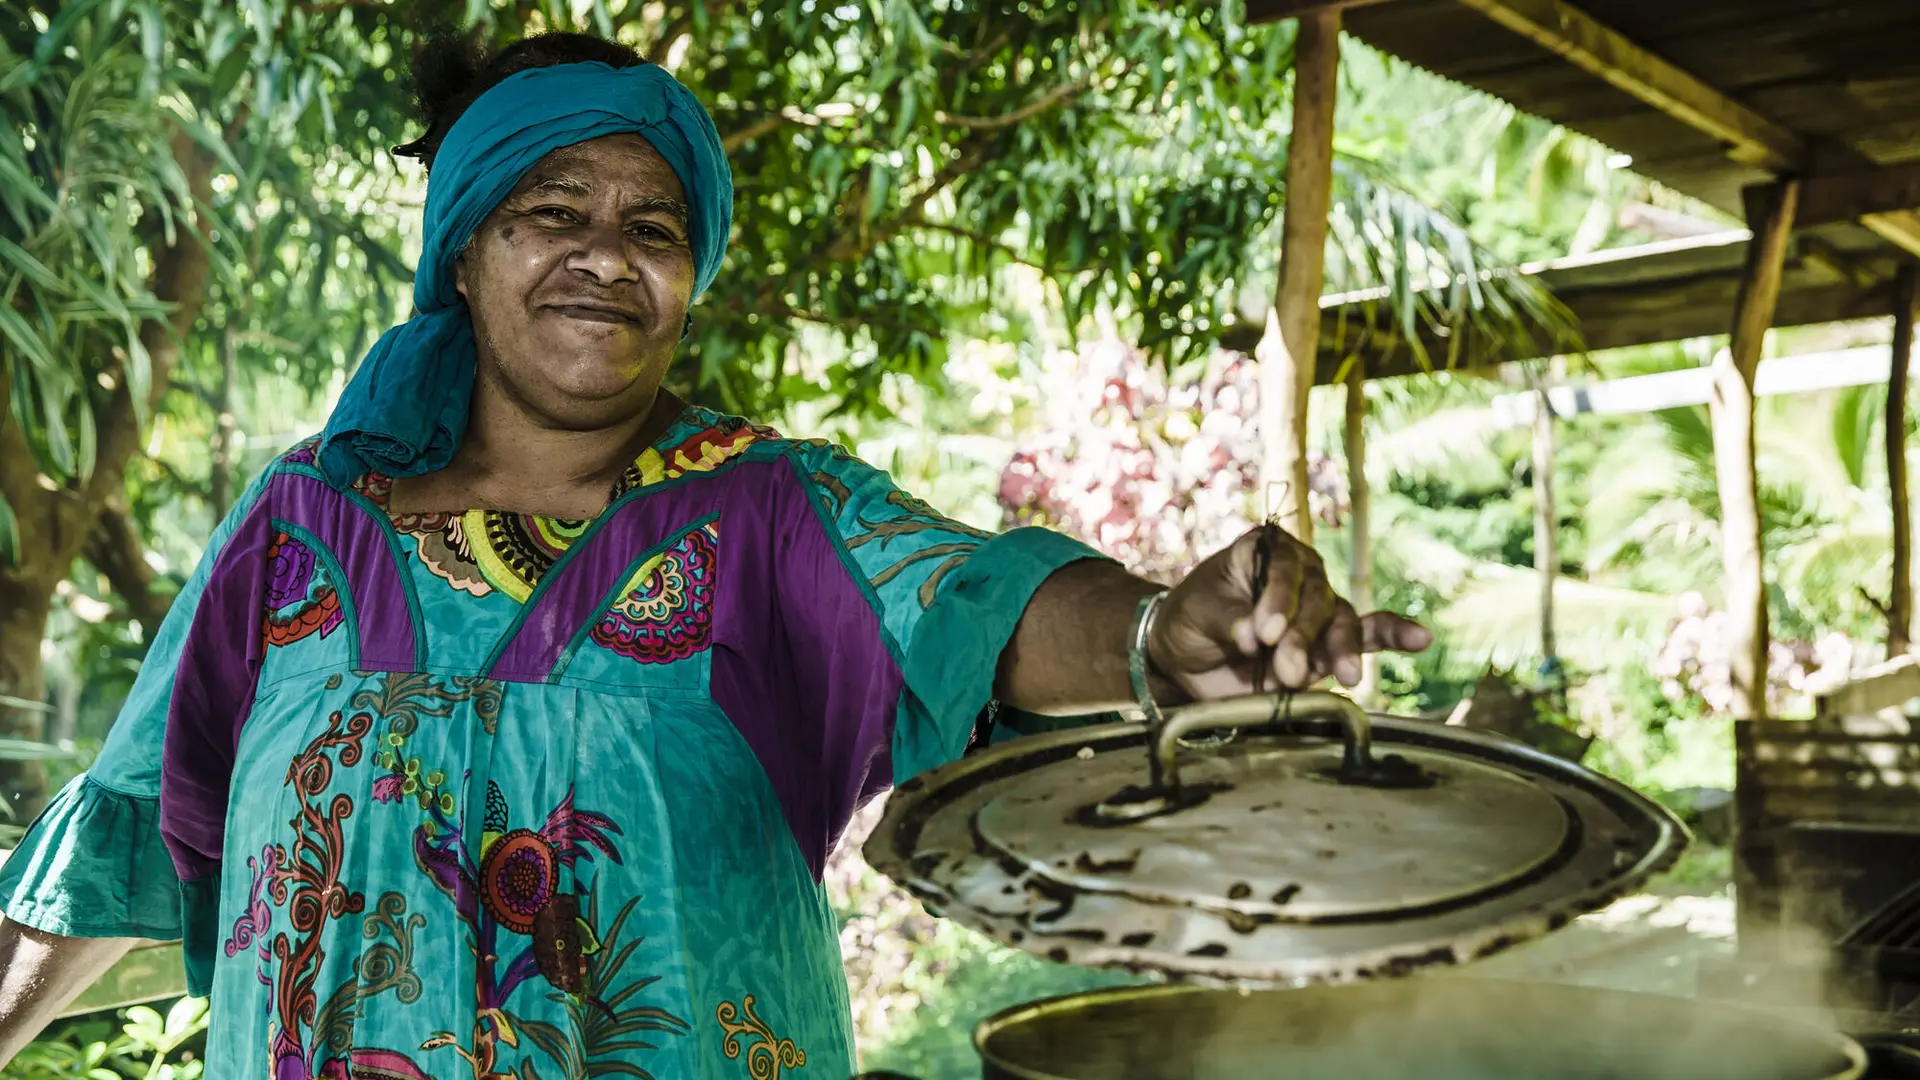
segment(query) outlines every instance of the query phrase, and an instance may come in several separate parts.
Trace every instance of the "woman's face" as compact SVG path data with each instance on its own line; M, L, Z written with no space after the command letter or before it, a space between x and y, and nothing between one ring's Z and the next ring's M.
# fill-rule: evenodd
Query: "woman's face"
M544 157L480 226L456 264L456 285L470 307L483 375L521 406L552 425L580 431L610 426L649 408L681 335L694 284L688 209L680 180L659 153L638 134L618 134L556 150Z

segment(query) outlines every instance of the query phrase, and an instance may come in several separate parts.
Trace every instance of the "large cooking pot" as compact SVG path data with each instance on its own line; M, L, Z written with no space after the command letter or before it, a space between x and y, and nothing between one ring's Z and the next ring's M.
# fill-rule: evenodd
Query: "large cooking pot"
M1455 977L1247 992L1174 985L1123 988L1073 995L1015 1007L983 1021L974 1033L986 1080L1635 1080L1857 1080L1867 1067L1863 1049L1850 1038L1767 1013L1664 996L1569 986Z

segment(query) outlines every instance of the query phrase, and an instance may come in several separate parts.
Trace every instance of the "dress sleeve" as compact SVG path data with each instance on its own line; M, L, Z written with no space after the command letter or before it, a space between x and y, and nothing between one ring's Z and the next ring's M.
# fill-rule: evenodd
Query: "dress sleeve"
M248 520L266 484L264 475L252 485L213 535L194 573L173 602L150 647L131 692L93 765L58 792L0 868L0 896L6 918L50 934L85 938L128 937L161 940L179 940L197 916L210 924L216 897L184 888L161 831L160 798L163 744L179 668L217 561L242 522Z
M845 568L877 615L881 644L897 663L902 681L897 700L884 703L894 720L886 741L887 775L868 777L865 794L961 756L985 732L983 722L994 710L993 687L999 659L1031 597L1046 578L1066 564L1104 557L1083 543L1043 528L1022 528L995 535L949 519L895 485L887 475L838 448L811 444L802 458L820 517ZM858 757L865 747L842 748Z

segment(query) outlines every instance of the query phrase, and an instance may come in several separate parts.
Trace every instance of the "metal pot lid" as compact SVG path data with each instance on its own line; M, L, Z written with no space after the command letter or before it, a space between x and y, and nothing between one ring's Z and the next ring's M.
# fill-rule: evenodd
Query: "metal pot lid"
M1679 856L1689 838L1674 815L1622 785L1512 740L1416 720L1367 716L1343 696L1312 693L1206 703L1171 712L1161 726L1110 724L1018 739L928 772L898 787L864 850L869 861L936 911L1001 942L1056 961L1157 972L1186 979L1221 983L1296 984L1403 974L1426 965L1464 962L1541 935L1636 888ZM1191 737L1211 730L1214 742L1196 746Z

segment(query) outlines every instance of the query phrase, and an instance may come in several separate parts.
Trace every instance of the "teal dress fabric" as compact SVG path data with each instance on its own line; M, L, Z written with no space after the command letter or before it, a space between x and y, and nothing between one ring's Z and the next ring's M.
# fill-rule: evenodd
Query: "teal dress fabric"
M623 476L609 509L589 523L499 513L389 514L385 478L369 474L344 493L324 483L308 443L280 459L237 506L168 619L98 763L59 794L0 873L7 917L58 935L183 938L190 982L211 998L209 1077L534 1079L610 1075L702 1078L847 1077L855 1064L836 925L819 881L822 864L857 805L899 779L958 756L985 738L995 662L1038 583L1091 550L1041 529L989 536L942 517L842 450L692 409Z

